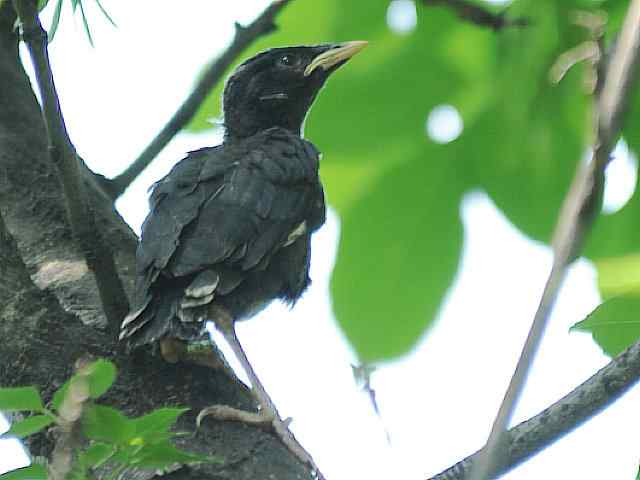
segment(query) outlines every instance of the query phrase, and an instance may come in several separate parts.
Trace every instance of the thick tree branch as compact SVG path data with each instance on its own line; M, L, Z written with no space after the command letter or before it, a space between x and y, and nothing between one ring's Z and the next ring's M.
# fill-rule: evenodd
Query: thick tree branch
M129 307L126 294L117 272L112 252L103 239L88 202L76 152L69 138L61 111L50 65L47 47L47 35L39 20L36 2L31 0L14 0L14 5L22 26L23 36L30 53L43 103L43 113L49 141L49 149L51 160L56 166L64 190L69 220L74 236L85 258L89 270L94 274L104 312L113 330L117 330Z
M248 46L260 37L275 31L274 18L291 0L274 0L251 24L245 27L236 23L236 31L234 40L224 53L206 69L192 91L168 122L134 162L124 171L114 178L103 182L105 189L114 199L121 195L181 129L185 127L196 113L213 88L221 79L229 67Z
M474 480L483 480L496 471L496 466L504 463L506 435L505 431L514 411L562 284L571 263L578 256L584 240L599 212L604 186L604 171L610 159L610 153L620 133L622 125L622 115L626 107L640 56L640 0L633 0L629 7L618 42L606 70L601 92L597 92L597 101L594 109L596 137L592 158L586 166L579 168L561 210L552 242L554 253L553 265L520 358L494 423L486 446L475 465L470 478Z
M540 413L516 426L505 433L505 454L499 457L499 463L494 464L489 478L494 478L512 469L530 458L577 427L584 423L618 399L636 383L640 377L640 342L637 342L616 357L607 365L590 378L567 395ZM482 449L428 480L462 480L469 477L473 464L479 461L484 451Z
M467 0L423 0L423 3L428 6L443 6L448 8L455 12L458 17L479 26L490 28L497 31L507 27L523 27L529 25L530 21L526 18L519 18L511 19L506 17L506 10L499 13L494 13L485 7L471 2Z

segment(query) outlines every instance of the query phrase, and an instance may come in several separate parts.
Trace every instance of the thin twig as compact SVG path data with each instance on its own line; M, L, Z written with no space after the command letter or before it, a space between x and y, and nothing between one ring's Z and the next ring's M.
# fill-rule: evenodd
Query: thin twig
M487 8L467 0L423 0L423 3L428 6L445 6L455 12L458 17L479 26L490 28L497 31L507 27L523 27L529 25L529 19L523 17L512 19L507 18L506 14L506 10L499 13L493 13Z
M546 447L581 425L616 401L640 379L640 340L617 356L607 365L564 397L533 417L510 429L505 435L505 453L490 473L490 478L494 478L507 472L529 459ZM432 477L428 480L463 480L469 477L473 464L479 461L485 450L481 450Z
M133 163L127 167L124 171L113 179L104 181L105 189L114 199L121 195L181 129L185 127L197 112L200 107L211 91L221 79L229 67L247 47L259 38L276 30L274 19L279 12L288 4L291 0L274 0L251 24L245 27L236 23L236 30L234 40L224 53L206 69L192 91L168 122Z
M70 225L76 241L86 260L88 268L94 275L104 311L110 325L116 332L129 307L127 299L121 280L118 275L112 253L103 239L89 205L75 149L69 138L61 110L50 65L47 47L47 35L39 20L36 2L31 0L13 0L14 6L20 20L24 39L30 53L43 103L43 114L48 137L51 160L55 165L61 181L65 196Z
M497 465L502 464L505 453L505 432L522 390L560 288L570 265L579 253L585 238L599 212L600 201L604 187L604 171L610 159L610 153L622 127L622 115L627 104L636 69L640 56L640 0L633 0L627 13L618 42L606 70L601 93L597 97L595 112L596 139L592 158L586 166L579 168L561 210L552 242L554 257L553 265L527 339L483 452L479 457L470 476L471 480L483 480L494 474Z

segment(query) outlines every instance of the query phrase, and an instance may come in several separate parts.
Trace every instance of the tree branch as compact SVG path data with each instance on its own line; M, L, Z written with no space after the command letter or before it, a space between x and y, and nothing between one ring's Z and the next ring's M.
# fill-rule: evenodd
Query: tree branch
M618 399L636 383L640 377L640 342L637 342L616 357L607 365L564 397L540 413L509 430L505 435L505 455L499 458L500 462L493 465L493 469L490 473L490 478L494 478L507 472L530 458L603 410ZM462 480L468 478L474 463L478 462L485 452L484 448L428 480Z
M247 28L236 23L236 33L233 41L224 53L206 69L192 91L168 122L139 156L127 169L111 180L104 180L103 184L105 189L114 199L121 195L181 129L185 127L193 117L216 84L220 81L228 68L249 45L259 38L276 30L274 18L291 0L274 0Z
M523 27L529 25L529 19L523 17L512 19L507 18L505 10L499 13L494 13L484 7L466 0L423 0L423 3L428 6L444 6L455 12L458 17L479 26L491 28L496 31L501 30L506 27Z
M579 167L561 210L553 238L554 262L529 333L516 368L493 425L485 448L478 458L470 477L475 480L483 480L496 471L496 466L505 463L500 457L505 454L505 431L514 411L562 284L571 263L578 256L584 240L599 212L604 186L604 171L610 159L610 153L620 133L622 125L622 115L626 106L640 56L640 0L633 0L629 7L620 36L605 73L601 92L597 91L596 104L594 109L596 137L592 158L585 168Z
M43 103L43 113L48 136L50 157L58 172L64 190L69 221L75 238L86 261L88 267L95 277L102 305L110 327L116 332L129 307L127 297L117 272L112 253L102 237L101 233L96 224L94 215L89 206L80 170L76 151L69 138L61 111L50 65L47 47L47 35L39 20L36 1L26 0L14 0L13 4L22 26L23 38L29 49Z

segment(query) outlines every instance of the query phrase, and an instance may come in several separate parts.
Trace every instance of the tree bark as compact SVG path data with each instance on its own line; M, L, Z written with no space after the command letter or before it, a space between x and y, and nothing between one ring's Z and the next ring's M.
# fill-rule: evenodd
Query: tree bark
M10 1L0 4L0 217L0 382L2 386L37 385L46 400L71 375L76 359L89 355L111 359L117 366L119 373L116 384L104 397L104 402L118 407L130 416L138 416L161 406L182 405L193 409L178 422L181 430L195 430L195 416L201 408L219 403L247 409L255 408L246 387L221 372L186 364L168 364L146 349L129 356L120 349L101 309L95 282L72 238L65 210L65 202L57 173L50 162L41 111L18 56L18 38L13 28L15 17ZM181 445L187 450L218 455L224 459L223 465L208 464L181 468L166 477L185 479L309 479L313 476L271 435L259 429L235 423L218 423L207 420L195 436L181 439ZM136 237L116 212L110 199L95 185L87 183L87 195L105 239L117 255L118 273L130 293L133 282ZM48 456L53 447L51 435L41 434L30 438L27 445L33 456ZM157 475L150 471L147 478Z

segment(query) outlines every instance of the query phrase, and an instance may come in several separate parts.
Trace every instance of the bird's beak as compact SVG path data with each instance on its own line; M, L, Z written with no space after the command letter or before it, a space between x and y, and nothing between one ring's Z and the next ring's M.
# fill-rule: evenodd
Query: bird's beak
M338 45L316 56L306 68L304 72L304 76L308 76L320 66L325 71L336 65L349 59L366 47L369 43L366 41L353 41Z

